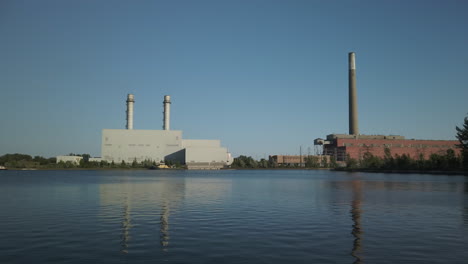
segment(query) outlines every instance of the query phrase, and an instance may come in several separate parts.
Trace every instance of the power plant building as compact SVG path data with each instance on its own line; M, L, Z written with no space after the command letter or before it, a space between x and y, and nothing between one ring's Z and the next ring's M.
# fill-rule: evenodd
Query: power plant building
M418 158L422 157L426 159L432 154L446 154L447 150L451 149L458 153L461 151L457 148L458 141L454 140L431 140L405 139L405 137L396 135L365 135L359 134L358 124L357 103L356 75L355 52L348 53L349 73L349 135L345 134L333 134L327 135L326 139L319 138L314 140L314 145L323 145L323 155L328 155L333 157L338 161L346 161L347 157L359 160L363 158L363 155L367 152L379 157L385 157L385 149L389 149L392 156L406 154L413 158Z
M460 151L456 146L459 142L455 140L428 140L406 139L402 136L368 135L357 135L335 134L329 134L326 140L317 138L314 142L315 145L323 145L323 154L334 157L338 161L346 161L348 154L350 158L361 160L364 154L368 152L375 156L381 157L385 157L385 149L389 149L392 156L405 154L415 159L422 157L426 159L432 154L446 154L449 148L456 152Z
M170 112L170 96L164 96L164 113L163 130L139 130L133 129L133 110L134 96L129 94L127 98L127 129L103 129L102 134L101 156L104 161L119 163L123 161L127 163L148 161L159 163L166 161L177 162L186 165L188 169L219 169L231 164L233 160L227 149L221 146L220 140L190 140L182 138L182 131L178 130L169 130Z

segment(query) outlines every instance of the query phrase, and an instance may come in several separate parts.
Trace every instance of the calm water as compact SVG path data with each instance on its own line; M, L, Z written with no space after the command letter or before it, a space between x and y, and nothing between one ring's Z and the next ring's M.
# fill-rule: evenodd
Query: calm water
M468 263L468 177L448 176L347 173L322 171L263 171L0 171L0 263L248 263Z

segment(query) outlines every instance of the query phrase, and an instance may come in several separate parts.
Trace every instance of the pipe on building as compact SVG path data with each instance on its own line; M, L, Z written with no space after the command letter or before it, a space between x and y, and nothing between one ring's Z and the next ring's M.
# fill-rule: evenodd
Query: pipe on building
M357 99L356 78L355 55L354 51L348 54L349 64L349 134L354 135L358 135L359 133L358 119L357 106Z
M126 104L127 102L127 110L126 112L127 116L127 120L126 129L131 130L133 129L133 115L134 109L133 111L134 101L135 103L133 94L128 94Z
M164 108L163 121L163 130L170 130L170 104L171 104L170 100L170 96L166 95L165 94L163 104Z

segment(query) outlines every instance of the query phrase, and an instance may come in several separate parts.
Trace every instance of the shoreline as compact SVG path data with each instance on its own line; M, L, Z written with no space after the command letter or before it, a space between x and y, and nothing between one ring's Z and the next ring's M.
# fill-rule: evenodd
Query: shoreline
M238 171L247 170L324 170L340 172L347 172L351 173L355 172L372 173L404 174L420 174L443 175L453 175L468 176L468 171L435 171L413 170L391 170L369 169L365 169L331 168L222 168L221 170L240 170ZM157 171L161 170L165 171L176 170L189 170L184 168L151 169L147 168L9 168L1 171L87 171L91 170L102 171L110 171L114 170L123 171L140 171L153 170ZM196 171L204 171L202 170L193 170ZM206 170L209 171L214 171L212 170Z
M375 173L388 173L393 174L391 173L400 174L423 174L442 175L455 175L468 176L468 171L436 171L414 170L391 170L369 169L353 169L341 168L337 168L332 170L333 171L354 172Z

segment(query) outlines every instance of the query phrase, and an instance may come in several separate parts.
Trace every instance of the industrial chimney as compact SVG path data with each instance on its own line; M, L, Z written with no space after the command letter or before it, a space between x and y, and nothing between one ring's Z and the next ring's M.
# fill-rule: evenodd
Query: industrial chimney
M355 53L351 51L348 55L349 59L349 134L354 135L358 135L359 133L358 120L357 105L357 101L356 78L355 55Z
M164 108L163 117L163 130L170 130L170 104L171 104L170 100L170 96L166 95L165 94L163 104Z
M133 111L134 113L133 106L135 101L134 100L134 95L132 94L128 94L126 104L127 102L127 110L126 112L127 116L127 120L126 129L131 130L133 129Z

